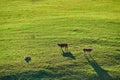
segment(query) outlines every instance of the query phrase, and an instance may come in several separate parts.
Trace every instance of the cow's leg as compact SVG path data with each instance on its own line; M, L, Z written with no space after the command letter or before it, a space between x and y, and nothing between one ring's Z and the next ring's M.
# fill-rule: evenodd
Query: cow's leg
M64 52L64 51L62 47L61 48L63 54Z
M65 51L68 52L68 47L65 47Z

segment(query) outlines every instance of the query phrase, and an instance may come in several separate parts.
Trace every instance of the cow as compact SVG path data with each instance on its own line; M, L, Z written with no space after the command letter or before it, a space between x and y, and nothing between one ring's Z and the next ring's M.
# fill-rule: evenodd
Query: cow
M30 60L31 62L31 57L25 57L24 59L28 64Z
M63 43L61 44L57 44L62 50L63 51L62 47L63 48L65 48L65 51L68 51L68 44L67 43Z
M84 53L89 52L89 53L94 49L90 48L84 48L83 51Z

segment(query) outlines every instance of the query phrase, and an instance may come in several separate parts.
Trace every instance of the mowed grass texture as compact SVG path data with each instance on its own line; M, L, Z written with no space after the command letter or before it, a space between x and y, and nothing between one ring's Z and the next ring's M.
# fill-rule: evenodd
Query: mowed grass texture
M120 80L120 0L0 0L0 80ZM56 45L59 43L69 43L69 50L71 54L76 58L74 59L68 55L67 57L62 55L61 49ZM94 48L90 55L84 55L82 51L83 48ZM31 57L32 60L28 63L23 59L27 56Z

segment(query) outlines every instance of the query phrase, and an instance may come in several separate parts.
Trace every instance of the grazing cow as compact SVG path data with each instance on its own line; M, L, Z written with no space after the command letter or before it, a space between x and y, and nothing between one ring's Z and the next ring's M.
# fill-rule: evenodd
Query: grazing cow
M25 57L24 60L29 63L30 60L31 62L31 57Z
M65 48L65 51L69 50L68 49L68 44L64 43L66 44L56 44L60 47L62 48L60 49Z
M90 48L84 48L83 51L84 53L89 52L89 53L94 49Z

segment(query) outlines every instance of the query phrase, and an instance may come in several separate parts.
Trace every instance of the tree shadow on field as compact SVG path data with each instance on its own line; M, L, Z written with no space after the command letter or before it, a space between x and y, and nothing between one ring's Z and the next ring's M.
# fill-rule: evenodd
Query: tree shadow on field
M107 71L101 68L91 55L87 56L85 56L85 57L89 63L93 68L97 74L99 79L100 80L113 80L111 76L107 73Z
M52 78L64 76L62 75L60 76L56 74L53 74L52 72L45 70L42 70L38 71L29 71L21 73L13 74L15 75L10 75L2 77L0 77L0 80L32 80L37 79L41 80L43 78L47 78L51 80Z
M75 59L75 56L70 52L64 52L62 49L62 56L72 58L70 59Z

